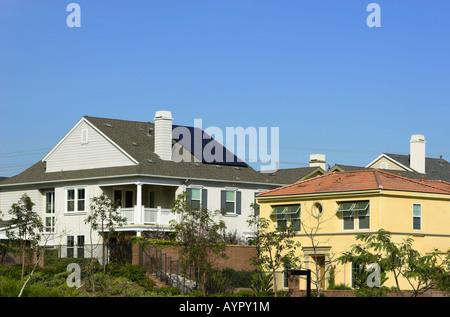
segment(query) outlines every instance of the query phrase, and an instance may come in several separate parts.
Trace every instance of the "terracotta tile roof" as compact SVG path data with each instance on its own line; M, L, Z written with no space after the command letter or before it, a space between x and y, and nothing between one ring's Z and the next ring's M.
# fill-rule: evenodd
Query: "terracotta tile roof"
M271 190L259 194L258 197L293 195L340 192L375 190L388 190L401 191L418 192L450 195L450 183L434 181L426 181L407 178L381 170L375 169L362 170L341 172L334 172Z

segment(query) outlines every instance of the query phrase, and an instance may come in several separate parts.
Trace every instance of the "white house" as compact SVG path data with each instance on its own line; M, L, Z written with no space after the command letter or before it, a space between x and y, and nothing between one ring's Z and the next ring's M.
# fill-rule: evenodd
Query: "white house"
M237 159L230 163L213 162L209 163L199 160L176 162L172 159L172 146L175 142L171 132L176 126L172 124L173 120L169 111L157 111L153 123L101 118L84 116L75 125L43 159L20 174L0 182L0 208L3 212L4 219L8 219L8 211L13 203L17 202L24 193L28 194L35 204L34 210L42 217L47 235L53 238L48 241L46 245L66 245L73 246L98 243L99 238L96 232L91 240L90 226L84 222L89 212L90 199L103 193L114 201L120 200L120 211L127 219L127 224L117 229L138 236L147 231L162 230L169 230L169 222L174 216L171 212L173 202L177 195L185 191L190 195L192 205L198 205L211 210L226 210L224 218L228 231L236 231L245 237L251 234L247 224L248 216L254 211L249 207L255 200L256 193L293 182L288 178L284 181L274 173L261 173Z

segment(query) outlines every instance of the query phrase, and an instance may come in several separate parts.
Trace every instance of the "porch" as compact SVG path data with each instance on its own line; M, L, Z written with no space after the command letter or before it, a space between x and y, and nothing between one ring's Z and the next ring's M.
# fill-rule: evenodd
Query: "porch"
M143 231L148 231L161 230L168 231L171 220L175 219L175 216L172 212L173 204L176 197L176 192L179 186L171 185L160 185L141 183L135 183L131 184L121 184L105 186L100 186L103 192L112 200L119 204L119 210L124 218L127 220L127 224L120 229L125 230L136 231L138 236Z

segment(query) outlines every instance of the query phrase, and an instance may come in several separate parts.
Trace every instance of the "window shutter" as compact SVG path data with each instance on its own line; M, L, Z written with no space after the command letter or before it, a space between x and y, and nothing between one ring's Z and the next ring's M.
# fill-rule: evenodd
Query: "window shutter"
M202 189L202 193L201 198L202 196L201 200L202 198L201 205L202 209L207 209L207 189Z
M225 211L226 209L226 192L225 190L221 190L221 211Z
M186 199L186 203L187 201L189 208L191 204L192 189L190 188L186 188L187 197Z
M236 214L240 215L241 213L241 193L242 192L238 191L236 193Z

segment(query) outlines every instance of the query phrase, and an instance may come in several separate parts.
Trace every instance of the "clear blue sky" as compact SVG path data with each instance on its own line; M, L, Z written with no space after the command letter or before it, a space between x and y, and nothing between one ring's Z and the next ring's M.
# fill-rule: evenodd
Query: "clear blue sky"
M364 165L383 152L408 154L410 134L424 134L427 142L427 156L450 158L450 1L421 1L253 0L137 0L133 1L95 0L64 1L0 0L0 176L13 176L41 159L83 115L132 120L153 121L155 110L171 110L175 124L192 125L194 118L203 118L203 126L280 127L280 159L282 167L300 167L307 163L311 153L326 154L328 164ZM366 6L373 1L381 6L381 28L368 28ZM81 28L68 28L66 7L72 1L81 6Z

